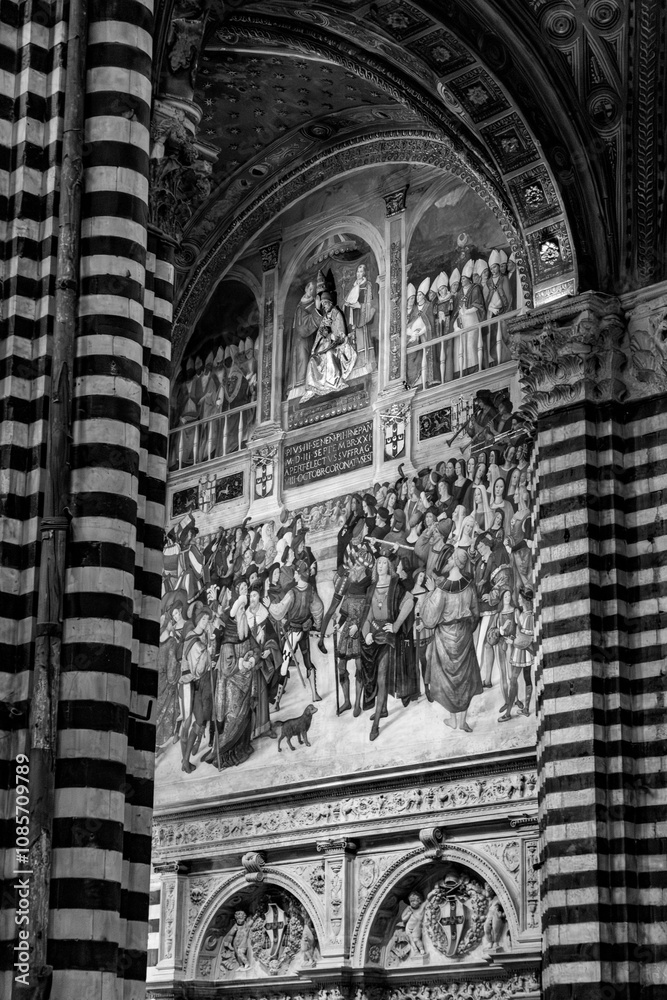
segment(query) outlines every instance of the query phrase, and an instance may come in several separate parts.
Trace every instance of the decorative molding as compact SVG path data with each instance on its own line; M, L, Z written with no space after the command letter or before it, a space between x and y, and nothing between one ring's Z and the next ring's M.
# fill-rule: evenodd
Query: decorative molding
M331 838L326 840L318 841L316 845L317 851L326 855L337 854L341 853L346 854L354 854L357 850L357 842L343 838L337 839Z
M408 185L398 190L382 196L385 203L386 216L389 218L399 214L406 210L406 201Z
M401 370L402 291L403 286L402 269L402 241L398 239L393 239L390 245L390 283L389 287L390 299L389 345L390 349L389 380L399 379Z
M310 831L330 827L359 825L393 817L438 816L443 812L472 809L509 802L527 802L535 798L537 778L535 771L513 773L430 786L421 785L392 792L350 796L299 806L252 811L246 810L203 817L155 818L153 829L153 851L157 858L163 852L182 851L183 844L192 849L198 844L210 851L212 844L222 844L255 836L265 836L269 831L274 835L286 832Z
M626 363L622 343L625 331L619 299L589 292L560 304L535 310L526 316L510 321L508 326L512 355L519 362L519 376L525 399L523 409L534 420L540 414L587 399L599 402L615 399L622 400L626 395L626 386L621 376Z
M493 857L508 874L518 888L521 882L522 848L521 840L501 840L499 841L482 842L477 845L479 849Z

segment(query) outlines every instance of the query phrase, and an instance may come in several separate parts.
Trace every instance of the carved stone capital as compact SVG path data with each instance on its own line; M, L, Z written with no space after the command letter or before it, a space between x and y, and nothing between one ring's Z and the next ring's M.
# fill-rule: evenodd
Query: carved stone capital
M260 248L261 262L263 272L268 272L273 270L278 266L281 243L280 241L276 241Z
M406 209L406 200L408 185L399 190L383 195L386 211L386 215L388 218L401 213Z
M333 854L352 854L356 852L357 848L357 843L346 838L332 838L326 840L318 841L316 845L318 852L328 855Z
M533 311L510 322L508 326L512 356L518 361L520 380L524 395L523 409L533 420L543 413L585 400L600 402L625 399L627 391L623 375L626 364L624 345L625 327L621 304L617 298L588 292L575 298Z
M667 392L667 292L664 285L659 286L664 292L653 298L645 298L632 306L627 315L629 366L626 378L630 393L634 398Z
M174 876L186 874L189 870L189 866L187 863L179 861L163 861L165 862L153 863L153 872L157 875L172 875Z
M199 110L193 115L192 108L184 103L168 98L154 101L151 130L149 209L149 223L179 243L187 224L198 207L208 198L211 188L212 165L217 156L217 150L196 141L195 134L199 119Z

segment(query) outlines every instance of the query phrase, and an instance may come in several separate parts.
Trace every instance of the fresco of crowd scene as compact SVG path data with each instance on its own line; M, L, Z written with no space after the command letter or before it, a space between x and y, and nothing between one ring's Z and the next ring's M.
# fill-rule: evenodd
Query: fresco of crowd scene
M247 336L236 344L219 345L215 353L211 348L205 358L200 355L188 357L172 394L170 425L171 430L197 424L180 434L172 435L169 458L169 469L173 470L235 453L245 444L254 426L256 415L255 403L257 398L257 367L256 342Z
M302 742L319 696L311 643L335 659L337 713L363 717L371 711L370 741L381 736L390 696L406 707L421 697L445 709L444 725L462 732L472 732L466 716L472 699L497 684L502 696L497 720L500 725L532 712L533 610L532 524L528 474L530 438L519 412L513 413L508 393L479 390L468 423L446 441L450 452L457 439L462 453L421 471L416 477L403 476L296 515L284 510L278 520L221 530L202 547L192 513L166 535L161 629L158 755L180 740L183 771L192 771L203 740L210 745L201 760L219 768L241 765L253 752L253 739L278 736L272 720L293 674L305 671L312 701L293 733ZM323 603L316 557L308 541L322 529L323 520L338 527L332 599Z

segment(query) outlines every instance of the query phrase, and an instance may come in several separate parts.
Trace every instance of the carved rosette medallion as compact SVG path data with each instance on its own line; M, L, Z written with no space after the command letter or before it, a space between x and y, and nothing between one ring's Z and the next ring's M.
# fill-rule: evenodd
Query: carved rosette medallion
M613 297L586 293L572 300L536 310L529 315L509 322L512 355L519 362L519 375L524 397L523 409L533 420L543 413L585 400L600 402L625 399L627 389L622 376L626 363L623 341L625 331L619 301Z

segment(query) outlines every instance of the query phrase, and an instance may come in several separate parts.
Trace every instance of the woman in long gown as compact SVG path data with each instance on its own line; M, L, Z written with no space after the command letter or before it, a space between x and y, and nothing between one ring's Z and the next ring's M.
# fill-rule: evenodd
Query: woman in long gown
M210 762L217 766L219 757L221 769L241 764L254 752L251 741L253 729L253 703L255 699L254 682L259 660L259 654L251 650L239 659L231 658L225 663L220 663L221 671L218 684L221 688L216 694L216 713L223 723L222 732L219 739L217 752L212 753Z
M461 560L452 546L443 557L445 575L434 589L420 601L419 612L422 625L435 631L427 652L427 660L430 679L430 694L450 713L445 722L450 728L468 732L473 731L465 719L473 697L484 692L474 641L474 633L480 619L477 595L473 581L461 573Z

